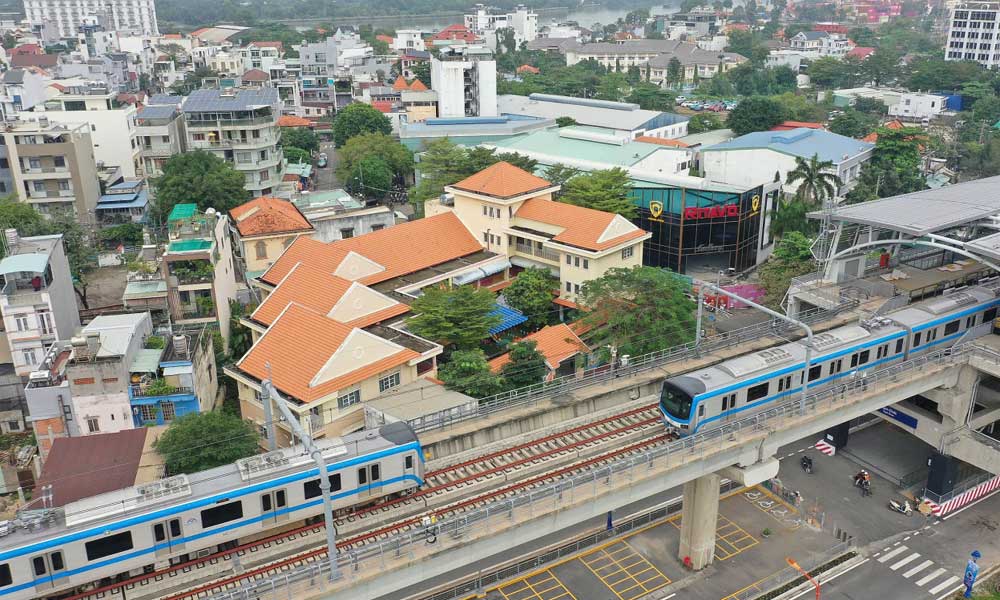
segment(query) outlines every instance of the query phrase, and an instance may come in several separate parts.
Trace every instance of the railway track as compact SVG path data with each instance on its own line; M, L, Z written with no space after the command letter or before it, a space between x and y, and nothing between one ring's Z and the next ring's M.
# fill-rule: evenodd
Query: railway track
M551 434L542 438L491 451L451 464L445 464L425 473L425 485L415 493L337 515L336 521L340 549L356 548L418 525L422 517L433 513L441 518L549 481L560 476L645 448L663 440L656 404L640 407ZM230 585L233 578L241 581L249 577L266 577L275 570L321 559L326 555L325 548L315 548L325 544L324 525L320 523L298 527L181 564L158 570L73 596L66 600L144 599L149 598L199 598Z

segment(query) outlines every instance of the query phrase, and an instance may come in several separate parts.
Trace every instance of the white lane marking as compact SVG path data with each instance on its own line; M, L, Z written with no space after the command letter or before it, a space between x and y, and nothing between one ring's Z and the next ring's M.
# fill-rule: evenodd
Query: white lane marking
M903 541L908 541L913 536L908 536L904 538Z
M672 593L664 598L663 600L669 600L669 599L674 597L678 594L674 593Z
M921 579L914 584L921 587L929 582L934 579L947 572L945 568L939 568L938 569Z
M822 583L825 585L832 581L838 577L845 574L866 563L871 559L866 559L837 574L827 578L823 579ZM788 600L794 600L808 593L813 594L815 588L809 587L801 592L789 598Z
M920 553L914 553L892 565L890 568L891 570L896 571L913 561L920 557Z
M924 562L918 565L903 573L902 576L907 579L934 564L932 560L925 560Z
M879 563L884 563L896 556L904 552L908 549L906 546L901 546L885 554L880 558L878 560Z
M959 576L951 576L946 580L942 583L935 587L930 589L929 592L931 594L935 594L939 593L953 585L961 580Z

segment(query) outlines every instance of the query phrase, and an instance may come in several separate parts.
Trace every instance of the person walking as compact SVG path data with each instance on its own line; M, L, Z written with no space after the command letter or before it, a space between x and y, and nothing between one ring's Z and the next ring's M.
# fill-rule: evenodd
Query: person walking
M964 595L965 598L972 598L972 588L978 576L979 570L979 566L977 562L981 557L981 553L977 550L974 550L971 555L966 568L963 582L966 587Z

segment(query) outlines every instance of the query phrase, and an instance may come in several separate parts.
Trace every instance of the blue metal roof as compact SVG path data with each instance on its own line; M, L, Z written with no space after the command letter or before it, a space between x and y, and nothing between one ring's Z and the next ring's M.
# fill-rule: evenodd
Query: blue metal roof
M179 112L177 106L171 105L151 105L149 106L145 106L137 113L136 117L139 119L167 119L172 117Z
M119 209L132 208L142 208L148 205L148 196L145 190L135 193L125 193L107 194L100 197L96 207L97 210Z
M525 322L529 319L519 311L512 308L495 305L495 309L489 314L494 315L500 315L502 319L501 323L489 330L489 334L494 335L511 328L512 328Z
M822 130L803 128L798 128L786 131L767 131L750 133L719 144L703 148L702 152L726 150L757 149L763 148L808 159L816 155L822 160L837 163L843 162L845 157L850 158L873 148L874 144Z

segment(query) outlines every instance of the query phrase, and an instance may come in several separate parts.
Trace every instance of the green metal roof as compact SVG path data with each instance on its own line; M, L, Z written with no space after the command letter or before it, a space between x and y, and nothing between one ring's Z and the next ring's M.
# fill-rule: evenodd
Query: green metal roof
M615 166L629 168L656 151L669 151L673 148L649 143L633 141L623 145L618 145L586 140L560 137L558 129L548 129L502 141L493 142L499 152L531 152L552 157L556 160L562 158L582 160L605 164L609 168Z
M0 275L5 275L18 272L41 273L45 272L48 262L48 255L41 253L28 253L9 256L0 261Z
M129 371L135 373L156 373L159 366L159 363L164 350L162 349L140 349L130 367Z
M167 289L166 281L157 280L155 281L135 281L127 283L123 296L124 299L133 298L166 295Z
M173 221L189 219L195 215L197 211L197 204L192 203L176 204L171 211L168 218L168 222L173 222Z
M168 252L182 252L206 250L212 247L212 242L208 240L192 239L186 240L179 240L171 242L168 247Z
M312 165L305 163L286 163L285 174L293 174L300 177L310 177L312 173Z

